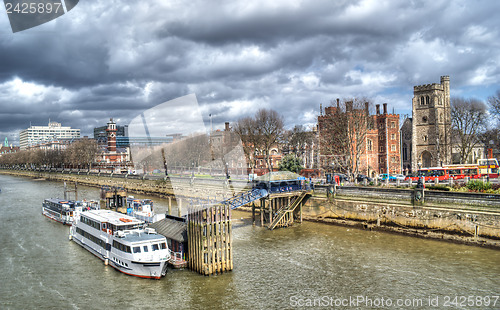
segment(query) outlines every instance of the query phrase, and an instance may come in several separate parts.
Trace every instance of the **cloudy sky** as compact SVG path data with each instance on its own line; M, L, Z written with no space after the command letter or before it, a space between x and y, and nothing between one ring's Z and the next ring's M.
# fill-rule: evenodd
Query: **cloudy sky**
M259 108L273 108L282 114L288 127L298 124L313 125L320 105L327 106L332 99L360 96L370 97L375 104L385 102L399 114L410 114L413 85L439 83L441 75L450 75L452 96L474 97L484 101L500 87L500 24L498 20L500 1L426 0L403 1L301 0L230 0L148 0L82 0L75 8L61 17L38 27L12 34L5 8L0 8L0 139L18 140L19 131L33 125L46 125L49 120L82 129L82 134L92 136L93 127L104 125L111 116L121 124L126 124L146 110L166 101L190 94L195 94L199 105L198 111L208 125L210 113L215 127L222 127L225 120L232 122L241 117L254 114Z

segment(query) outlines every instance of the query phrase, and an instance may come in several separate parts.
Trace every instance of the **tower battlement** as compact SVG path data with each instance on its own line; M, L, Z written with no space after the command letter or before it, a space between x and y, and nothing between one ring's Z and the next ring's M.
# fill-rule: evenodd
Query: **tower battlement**
M440 80L441 84L436 83L426 84L415 86L414 87L414 92L422 92L433 91L437 90L444 91L446 90L446 86L449 85L450 80L450 76L441 76Z
M435 90L444 90L444 86L441 84L434 83L430 84L420 85L418 86L414 86L414 92L432 91Z

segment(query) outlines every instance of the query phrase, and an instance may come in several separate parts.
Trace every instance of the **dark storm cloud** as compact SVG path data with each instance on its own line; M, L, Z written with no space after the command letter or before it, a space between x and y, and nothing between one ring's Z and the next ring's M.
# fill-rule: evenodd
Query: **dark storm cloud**
M264 107L276 109L284 115L289 127L297 123L313 124L321 102L324 106L337 97L368 96L396 107L397 112L409 113L413 85L438 82L441 75L451 75L452 90L460 91L461 87L499 85L499 26L494 14L500 6L497 1L375 1L167 1L151 1L147 4L135 1L81 1L71 12L42 26L14 34L0 32L0 132L12 137L31 122L42 126L51 119L82 130L82 134L91 134L93 127L103 125L111 116L125 124L140 113L161 103L191 93L196 93L204 119L211 113L215 125L220 126L225 120L233 122ZM0 16L0 28L9 29L6 17Z

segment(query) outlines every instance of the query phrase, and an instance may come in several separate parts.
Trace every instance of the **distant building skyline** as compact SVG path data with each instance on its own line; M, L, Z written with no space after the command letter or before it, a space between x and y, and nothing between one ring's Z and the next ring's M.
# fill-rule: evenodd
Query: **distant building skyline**
M60 123L52 121L53 122L49 121L48 126L31 126L28 128L21 131L19 135L19 143L20 149L24 150L30 147L38 144L61 139L80 139L80 129L75 129L68 126L64 126Z

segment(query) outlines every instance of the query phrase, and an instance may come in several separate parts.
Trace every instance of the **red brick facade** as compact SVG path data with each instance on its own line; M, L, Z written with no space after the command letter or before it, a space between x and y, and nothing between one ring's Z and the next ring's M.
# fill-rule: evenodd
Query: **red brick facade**
M378 174L383 173L397 174L401 173L400 148L399 114L387 114L387 104L383 103L383 113L380 113L380 105L376 105L376 114L368 116L371 121L367 122L369 125L361 151L358 170L362 174L374 177ZM323 140L321 136L323 132L329 128L325 122L336 121L332 117L335 113L337 108L333 107L329 107L325 109L325 115L319 116L318 121L320 132L320 141ZM364 113L368 114L368 106L365 107L365 111L357 109L352 110L352 103L351 106L347 106L347 110L351 109L352 113ZM334 154L321 154L320 156L326 157Z

